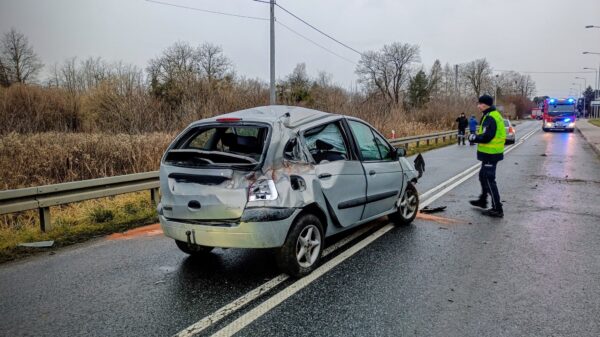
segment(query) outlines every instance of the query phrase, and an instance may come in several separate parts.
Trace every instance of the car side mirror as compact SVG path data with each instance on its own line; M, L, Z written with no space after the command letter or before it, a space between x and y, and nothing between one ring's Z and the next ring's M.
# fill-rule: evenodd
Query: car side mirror
M402 147L398 148L396 148L396 158L394 159L398 159L405 156L406 156L406 149Z

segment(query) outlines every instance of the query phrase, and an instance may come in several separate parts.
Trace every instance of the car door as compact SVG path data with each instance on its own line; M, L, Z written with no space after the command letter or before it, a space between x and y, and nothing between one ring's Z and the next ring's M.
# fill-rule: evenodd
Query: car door
M394 208L403 186L403 178L402 169L399 161L395 159L394 148L378 133L368 125L362 122L355 120L347 120L358 148L366 175L367 187L366 204L363 212L362 219L365 219L380 215Z
M324 195L330 215L344 228L360 222L366 198L366 181L362 164L351 150L345 131L341 125L339 120L308 129L303 134L305 144L314 160L316 176Z

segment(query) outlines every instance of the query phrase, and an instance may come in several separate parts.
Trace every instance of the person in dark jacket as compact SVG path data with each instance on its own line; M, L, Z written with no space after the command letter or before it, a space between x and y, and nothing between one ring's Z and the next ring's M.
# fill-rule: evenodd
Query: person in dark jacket
M477 120L474 115L471 115L469 121L469 128L470 134L476 134L477 127L478 123ZM474 143L470 141L470 145L474 145L476 143Z
M464 113L461 113L460 117L457 118L456 121L458 124L458 145L461 145L461 141L462 141L462 145L465 145L465 131L468 125L468 121L466 118Z
M503 159L504 146L506 135L503 119L501 115L493 104L493 97L486 95L482 95L478 101L478 108L483 114L477 134L469 134L469 141L473 142L478 144L477 153L477 159L483 163L479 173L479 178L482 190L479 199L469 201L474 206L482 208L487 208L487 196L491 195L492 207L483 212L483 214L494 217L503 217L503 209L495 179L497 163Z

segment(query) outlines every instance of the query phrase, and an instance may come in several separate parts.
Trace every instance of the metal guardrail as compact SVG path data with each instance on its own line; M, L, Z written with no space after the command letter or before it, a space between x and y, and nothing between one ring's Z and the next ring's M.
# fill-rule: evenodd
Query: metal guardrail
M412 143L416 144L416 146L419 146L421 142L426 142L426 145L429 145L431 141L434 141L436 145L441 138L443 143L447 139L445 138L452 139L453 137L457 137L457 130L452 130L450 131L446 131L428 134L416 136L412 136L394 139L388 139L389 142L396 147L400 146L404 146L406 148Z
M40 227L43 232L49 230L51 225L50 216L50 207L60 205L128 193L150 190L151 199L154 203L158 203L159 178L157 171L133 174L87 180L20 189L0 191L0 215L35 209L39 209Z
M158 203L159 183L158 171L133 174L65 183L19 189L0 191L0 215L35 209L39 210L40 227L43 232L49 230L51 225L50 216L50 207L88 200L128 193L149 190L151 199L156 205ZM438 143L439 138L444 141L448 138L456 137L456 131L447 131L417 136L413 136L387 140L394 146L402 146L406 148L413 142L417 146L424 141L428 146L432 140Z

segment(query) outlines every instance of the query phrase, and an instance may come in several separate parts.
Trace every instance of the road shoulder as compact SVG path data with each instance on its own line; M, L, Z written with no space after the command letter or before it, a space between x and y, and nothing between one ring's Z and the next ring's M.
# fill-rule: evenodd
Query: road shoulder
M584 119L579 119L576 124L576 128L583 137L592 147L597 154L600 155L600 127L595 126L590 123Z

